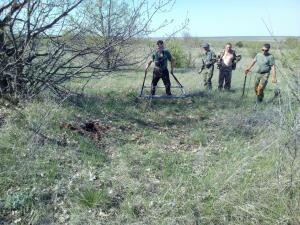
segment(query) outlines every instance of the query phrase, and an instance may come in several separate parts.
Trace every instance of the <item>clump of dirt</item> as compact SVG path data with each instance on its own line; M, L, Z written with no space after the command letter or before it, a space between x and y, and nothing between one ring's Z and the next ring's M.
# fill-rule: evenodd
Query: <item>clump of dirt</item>
M60 124L60 128L63 129L67 129L77 133L81 135L84 135L90 137L92 140L97 142L101 140L106 132L112 128L110 127L112 126L103 124L98 120L87 120L89 121L81 122L72 122L74 123L63 122Z

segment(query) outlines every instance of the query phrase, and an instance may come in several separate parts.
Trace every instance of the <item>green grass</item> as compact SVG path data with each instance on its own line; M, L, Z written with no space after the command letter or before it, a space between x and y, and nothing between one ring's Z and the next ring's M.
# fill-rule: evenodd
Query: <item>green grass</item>
M79 195L78 197L80 205L90 208L94 208L98 206L100 206L105 209L111 202L111 200L108 194L106 189L102 190L88 189L84 189L77 194Z
M290 138L290 132L278 129L278 104L263 104L254 109L253 78L248 78L246 96L241 98L243 78L242 70L238 69L233 76L233 92L217 92L217 70L213 79L214 90L210 93L199 93L202 89L200 76L193 72L176 73L178 78L193 96L186 99L153 100L152 102L137 98L143 77L142 73L125 73L120 77L116 76L104 78L100 81L91 82L87 87L87 95L77 99L77 105L67 102L59 103L48 100L33 102L16 111L11 111L1 128L0 143L0 221L8 225L21 218L20 224L212 224L271 224L299 224L299 158L291 165L291 156L282 144ZM100 142L96 143L86 136L59 127L62 122L78 122L96 119L112 127L108 132L104 133ZM266 98L272 95L272 84L268 84ZM291 171L293 171L293 182L290 186ZM71 83L75 90L79 83ZM146 81L150 83L150 75Z

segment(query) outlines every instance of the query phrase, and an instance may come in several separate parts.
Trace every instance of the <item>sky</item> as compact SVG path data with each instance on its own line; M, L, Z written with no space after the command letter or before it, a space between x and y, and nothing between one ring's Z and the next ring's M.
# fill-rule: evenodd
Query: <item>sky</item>
M300 36L300 0L177 0L170 12L158 14L153 21L153 25L156 26L166 19L174 19L173 24L162 30L161 30L152 35L160 38L171 32L188 17L190 21L188 27L188 31L191 36L206 37L231 36L270 36L270 33L267 28L268 27L274 36Z

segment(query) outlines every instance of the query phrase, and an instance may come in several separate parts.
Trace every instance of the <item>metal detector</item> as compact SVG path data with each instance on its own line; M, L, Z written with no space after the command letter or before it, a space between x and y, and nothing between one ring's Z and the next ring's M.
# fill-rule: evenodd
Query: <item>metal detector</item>
M171 74L177 84L176 86L171 86L171 89L178 88L176 89L180 89L181 93L180 95L157 95L145 94L144 91L146 89L150 89L153 87L150 85L145 85L145 82L147 74L147 70L145 70L145 72L142 86L139 97L144 98L151 98L160 99L164 98L169 99L179 98L183 98L187 97L184 87L179 81L176 76L172 72ZM158 86L155 88L165 88L165 86Z

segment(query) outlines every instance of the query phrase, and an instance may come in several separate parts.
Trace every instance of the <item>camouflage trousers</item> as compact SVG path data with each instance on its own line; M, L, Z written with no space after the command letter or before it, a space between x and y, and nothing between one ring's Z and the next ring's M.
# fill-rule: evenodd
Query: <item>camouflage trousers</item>
M268 82L269 75L270 75L269 73L263 74L258 74L257 72L255 79L255 91L257 98L258 101L262 101L264 96L264 89L265 89Z
M219 71L219 81L218 88L220 91L223 87L226 90L230 90L231 86L232 70L230 66L230 68L226 67L221 67Z
M212 67L203 69L202 74L203 74L203 78L204 86L208 89L212 89L212 80L214 69L213 65Z

